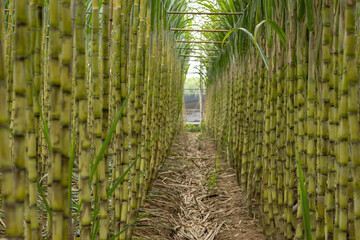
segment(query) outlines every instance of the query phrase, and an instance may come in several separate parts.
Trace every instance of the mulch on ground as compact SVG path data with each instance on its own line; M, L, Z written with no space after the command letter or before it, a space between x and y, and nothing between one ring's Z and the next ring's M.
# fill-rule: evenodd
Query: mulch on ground
M175 139L172 148L153 185L142 211L151 214L138 222L135 231L135 239L147 239L160 240L164 239L183 240L231 240L250 239L262 240L266 238L262 231L260 224L253 213L249 211L246 202L246 194L237 183L234 170L230 168L224 158L218 156L213 139L208 136L197 133L183 133ZM218 167L215 166L218 161Z

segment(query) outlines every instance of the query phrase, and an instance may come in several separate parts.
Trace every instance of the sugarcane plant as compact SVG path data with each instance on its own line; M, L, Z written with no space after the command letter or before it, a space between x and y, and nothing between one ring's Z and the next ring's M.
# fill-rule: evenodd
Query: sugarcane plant
M249 199L256 198L260 205L260 215L265 234L271 239L356 239L360 238L359 221L359 150L359 75L357 65L359 57L358 44L359 15L356 1L298 1L294 0L290 1L224 1L218 0L215 5L205 1L200 1L205 8L214 12L242 12L240 16L211 16L207 25L213 28L230 30L227 34L219 32L216 37L204 34L205 39L218 40L228 42L214 63L207 66L207 91L206 105L207 115L206 124L211 134L219 140L227 137L232 158L230 164L235 168L239 184L247 191Z
M116 239L132 239L135 223L150 213L138 214L140 209L174 138L182 124L180 99L182 99L185 77L188 67L188 61L183 61L179 54L189 54L188 50L178 48L175 40L188 40L191 34L173 33L170 28L190 25L193 18L185 16L176 17L167 15L167 11L184 11L188 1L148 0L118 0L112 1L84 0L14 1L0 1L0 98L1 102L0 135L2 140L0 150L1 208L5 215L5 229L0 229L0 237L6 236L10 239ZM179 46L185 48L187 44Z

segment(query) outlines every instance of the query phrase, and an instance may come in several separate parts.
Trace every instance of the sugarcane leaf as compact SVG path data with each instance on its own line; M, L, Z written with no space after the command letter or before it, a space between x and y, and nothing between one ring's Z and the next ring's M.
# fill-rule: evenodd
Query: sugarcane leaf
M308 197L307 189L305 188L304 179L303 175L300 161L298 153L297 152L296 156L298 172L299 176L300 188L300 199L302 208L304 225L306 235L306 239L308 240L312 240L311 234L310 221L310 211Z
M45 206L45 208L50 218L50 221L52 221L53 215L52 216L52 211L45 195L42 187L39 181L37 181L37 187L40 195Z
M99 183L100 182L96 181L95 186L94 206L94 210L92 214L91 221L91 229L92 233L91 238L93 240L95 240L97 235L97 231L99 230L97 224L99 224L99 218L97 218L98 214L100 210L98 192L99 194ZM97 175L98 177L98 174Z
M107 196L108 198L112 195L115 190L124 179L125 177L137 161L139 159L143 152L147 150L155 139L156 139L159 134L161 130L162 129L160 129L147 144L145 147L129 165L125 171L122 174L116 181L113 185L107 192Z
M309 31L313 31L314 14L313 1L311 0L303 0L305 1L306 17L306 23Z
M44 174L44 175L39 181L40 184L48 175L48 173Z
M95 240L100 229L100 219L98 218L95 224L94 230L91 237L92 240Z
M267 59L262 49L258 43L257 45L257 41L256 43L254 37L247 29L243 28L240 28L238 29L246 33L250 38L258 50L263 61L268 71L269 69L269 64Z
M11 128L8 128L9 131L13 139L15 137L13 132Z
M136 181L137 185L139 183L141 178L145 175L146 171L145 170L141 172L141 173L138 177Z
M71 146L70 155L69 164L68 177L69 175L68 184L68 200L69 204L71 202L72 182L73 167L74 163L75 147L75 143L76 131L75 126L73 129L71 141Z
M47 122L47 121L44 116L42 110L40 103L39 95L37 90L35 86L34 85L33 90L34 94L39 111L42 122L41 129L44 135L45 139L46 142L49 150L49 154L51 158L52 156L52 147L49 134L49 128Z
M279 36L280 40L284 47L286 47L286 37L285 33L281 27L275 22L271 20L266 20L266 21L276 33Z
M222 41L222 43L223 45L225 41L230 35L230 34L239 29L233 29L229 31L225 36Z
M95 198L94 196L95 201L94 205L95 205L91 220L92 232L91 239L94 240L96 239L97 235L97 234L99 230L100 219L96 217L98 216L98 214L100 211L100 207L98 203L99 201L98 194L98 190L99 186L98 185L98 181L96 182L95 193Z
M257 24L254 30L254 41L257 42L257 34L259 30L259 29L261 26L262 25L267 22L267 20L263 20L258 24Z
M93 177L100 162L111 140L112 136L116 129L116 127L122 115L129 98L131 93L133 90L134 86L132 86L129 91L120 109L109 130L104 141L93 165L91 168L90 177L90 184L92 181Z
M297 12L297 20L302 20L304 18L305 14L305 4L304 0L300 0L298 1Z
M239 28L237 29L233 29L226 34L222 42L223 43L228 38L231 33L237 30L240 30L248 35L251 40L256 47L258 52L259 52L262 59L268 71L269 69L269 64L267 59L261 47L255 40L254 35L250 33L247 29L243 28ZM263 24L264 21L263 20L260 24L260 25Z
M79 204L79 205L74 206L78 208L77 209L75 216L73 220L72 227L71 225L70 239L73 240L74 238L74 236L76 228L76 222L80 213L80 212L82 205L83 201L81 200Z
M115 239L121 234L127 230L129 228L137 222L143 218L149 215L149 213L144 213L146 214L143 214L134 221L126 226L119 232L115 234L115 235L110 238L110 240L114 240Z
M257 34L259 30L260 26L266 23L268 23L270 26L276 33L279 36L280 40L284 47L286 47L286 36L282 28L275 22L271 20L263 20L256 26L254 32L254 38L256 43L257 41Z

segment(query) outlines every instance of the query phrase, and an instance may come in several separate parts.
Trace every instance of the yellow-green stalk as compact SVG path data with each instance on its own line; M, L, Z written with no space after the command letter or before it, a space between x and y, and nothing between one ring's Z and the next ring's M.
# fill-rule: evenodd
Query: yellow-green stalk
M82 206L80 214L80 239L90 239L91 235L91 188L89 176L90 174L90 144L91 144L87 125L88 119L88 98L86 90L86 83L85 72L86 68L85 63L86 44L85 31L85 0L77 0L75 3L75 33L76 39L75 43L76 49L75 77L77 86L76 91L76 100L78 105L76 110L77 112L79 124L79 137L80 151L79 155L80 187L79 199Z
M14 138L13 167L13 193L9 196L7 208L8 216L7 222L9 226L7 228L6 233L8 238L24 239L24 227L23 223L24 219L24 210L25 193L26 171L27 159L25 146L26 124L26 84L29 72L26 63L28 57L28 51L29 47L27 33L28 35L28 16L27 12L28 8L27 1L20 0L15 2L15 10L16 8L15 18L14 69L14 90L15 94L14 105L14 126L13 130Z
M99 0L92 0L92 17L91 40L91 79L92 115L93 123L92 132L92 136L94 148L94 156L98 156L102 145L102 103L101 99L102 95L102 87L103 87L100 76L99 51L100 44L99 23L99 4L100 4ZM102 174L101 178L105 180L105 168L104 159L102 158L98 166L96 174L96 179L97 183L94 196L99 198L93 200L95 201L94 206L96 210L100 208L100 196L95 193L99 191L100 174ZM106 189L102 188L102 195L106 194ZM94 233L95 226L96 226L93 222L92 227ZM93 219L98 219L98 216L94 216Z
M109 0L105 0L102 4L102 38L101 61L102 65L101 72L102 70L101 81L103 83L102 100L102 109L103 117L102 122L103 140L104 140L108 131L109 117L109 76L110 72L109 59L109 43L111 31L109 19L110 17L110 7ZM108 233L109 235L108 226L108 201L106 192L108 185L108 177L106 173L109 164L108 157L108 149L104 155L104 159L100 162L99 167L98 175L99 179L99 185L100 207L100 240L108 239Z
M286 140L282 143L280 147L284 147L286 150L286 158L284 166L285 170L284 184L288 186L284 193L284 227L283 231L286 238L289 239L293 237L293 233L291 232L292 218L292 208L294 204L294 197L293 190L295 186L294 182L295 170L295 159L296 139L299 134L299 119L295 118L299 110L299 102L297 96L297 90L298 76L296 62L296 56L297 38L296 38L298 29L296 19L296 1L289 1L288 8L289 11L288 16L288 21L287 35L289 39L288 42L288 77L287 75L288 81L286 86L287 98L283 101L287 102L287 106L283 111L287 113L286 126L286 132L281 135L285 135ZM278 94L282 94L279 91Z
M141 151L142 151L140 171L142 175L139 182L140 186L139 193L142 194L138 204L140 208L142 204L143 204L146 196L146 190L147 180L150 173L150 147L145 149L146 144L150 141L151 111L150 104L152 100L152 90L151 92L152 83L150 82L151 76L151 71L150 67L152 63L151 58L152 53L151 52L151 1L148 1L147 6L146 29L145 44L144 48L145 52L145 60L144 81L144 85L143 100L145 104L142 110L142 130L141 141Z
M332 239L334 235L335 204L336 182L336 171L335 167L336 159L336 145L339 120L337 112L338 104L338 63L337 65L338 57L339 33L339 13L338 9L339 1L337 0L331 4L332 13L334 17L332 23L332 35L331 58L331 73L329 83L330 104L329 123L329 137L330 141L329 146L329 153L330 157L328 165L328 173L327 190L325 196L326 213L325 214L325 239Z
M316 97L315 70L315 55L316 51L315 44L315 32L310 30L309 35L309 49L308 47L309 55L308 54L309 60L307 87L307 121L306 132L307 142L306 140L307 148L307 174L308 181L307 190L309 195L309 199L311 230L311 235L315 240L316 220L315 212L316 210L316 146L316 106Z
M317 205L316 216L317 220L316 233L316 239L325 239L325 228L324 224L325 212L325 194L328 171L327 163L329 162L329 122L328 124L329 117L330 99L329 90L330 68L331 68L330 61L331 59L330 54L331 44L331 20L330 1L326 0L327 1L323 1L322 10L322 23L323 27L322 38L322 72L321 81L322 85L321 94L321 114L320 135L320 154L318 162L319 164L317 174L318 181L317 188Z
M337 113L339 120L339 125L337 131L337 165L336 167L337 171L336 182L337 190L335 199L336 203L335 228L334 231L334 239L339 240L345 239L347 234L348 216L348 193L347 189L348 185L349 170L348 162L349 162L347 149L348 147L348 130L347 105L348 107L347 98L347 93L348 87L344 79L345 66L344 61L344 49L345 29L344 24L345 1L339 1L340 14L339 19L339 25L338 68L338 77L339 75L338 84L338 109Z
M360 88L359 83L352 78L349 78L349 90L350 88L349 97L349 107L348 111L350 112L349 116L350 134L350 156L352 163L352 170L354 193L354 227L355 231L354 236L355 240L360 238L360 163L359 154L356 153L360 151L359 123L360 125L359 109L355 109L355 106L359 104L359 93L355 90ZM352 69L357 75L359 74L360 58L360 41L359 28L357 31L357 37L356 41L357 45L356 52L356 59L357 69ZM355 16L355 20L359 27L359 18ZM354 14L354 6L351 6L351 13ZM360 2L357 0L357 6L359 6Z
M151 66L149 74L149 82L150 86L149 90L151 95L151 99L154 101L149 102L149 111L151 112L151 116L149 116L150 120L150 134L149 139L153 139L157 133L156 111L157 109L158 99L157 94L158 88L156 88L158 85L158 81L156 81L159 72L158 69L159 64L158 61L158 36L153 36L151 49L152 51L151 58L150 63L151 61ZM149 160L149 174L147 177L147 183L145 187L145 192L148 193L151 184L153 179L155 169L156 157L156 143L154 143L149 150L149 155L151 156ZM144 196L143 201L146 200Z
M115 110L115 114L119 111L121 104L121 94L122 89L121 83L122 77L125 77L125 72L121 76L121 70L125 67L121 61L122 60L121 55L124 51L121 47L121 43L125 44L125 36L122 35L126 32L122 28L124 19L125 7L121 7L125 2L125 0L114 0L113 3L113 19L114 25L112 41L112 46L113 50L112 59L111 78L113 93L115 100L116 107ZM120 163L122 156L122 143L123 139L122 134L123 122L119 121L116 128L115 142L114 147L115 154L113 158L114 159L113 166L113 175L112 179L114 183L118 177L119 178L122 172ZM114 213L114 231L119 233L120 229L121 201L121 188L119 187L115 190L113 198L114 206L113 205ZM123 113L123 115L126 115L126 108Z
M11 153L9 147L9 124L8 99L7 84L5 64L5 46L4 42L5 38L4 33L4 24L0 24L0 103L2 107L0 109L0 139L2 139L2 143L0 147L0 152L1 188L1 192L3 199L3 206L6 224L7 228L6 233L8 237L14 237L18 234L19 230L18 228L20 227L16 221L16 209L15 202L14 183L14 179L12 169L12 164ZM0 1L0 22L4 22L4 1Z
M72 93L72 77L71 73L72 55L72 44L73 42L72 35L71 4L70 0L62 0L61 7L61 23L60 27L61 31L61 65L60 72L62 96L61 97L61 114L60 118L61 126L61 139L62 173L62 178L61 182L62 186L63 202L63 239L67 239L69 235L69 227L70 207L68 186L69 178L69 162L71 147L71 137L72 133L71 128L71 115Z
M32 60L28 62L32 74L28 76L27 89L27 151L28 161L27 168L28 174L29 210L28 217L30 221L30 228L31 236L28 236L28 239L39 239L39 225L37 199L38 194L37 191L37 183L38 173L37 169L38 163L38 148L37 144L38 138L38 107L35 107L37 104L35 95L33 94L38 92L37 87L40 83L40 54L37 47L39 44L37 37L39 37L39 30L40 20L37 14L39 14L38 9L38 1L31 1L29 6L30 10L30 28L31 32L30 37L31 55L30 59ZM36 118L34 111L37 110Z
M135 65L135 74L134 79L135 89L133 90L135 95L134 109L133 109L135 116L132 123L135 130L133 137L135 143L132 147L132 151L134 150L135 159L132 159L132 161L138 159L141 151L141 134L142 108L143 104L142 95L143 93L144 69L143 63L144 57L143 58L144 52L145 26L146 8L146 0L140 0L138 4L139 4L139 9L136 11L137 6L134 3L134 13L136 13L138 18L139 18L137 40L134 44L136 44L136 57L135 62L129 64ZM136 163L134 167L132 168L135 173L132 179L131 186L131 199L129 217L129 224L135 221L137 217L137 212L139 199L141 198L140 193L140 182L138 178L143 174L140 171L141 160L139 159ZM128 231L128 238L132 239L132 235L134 230L134 226L131 226Z
M7 100L9 116L11 116L11 115L13 111L13 105L12 107L13 101L13 67L14 69L13 62L13 58L14 32L14 2L13 0L9 0L8 9L8 23L6 39L6 47L5 51L6 55L6 61L7 81L7 89L8 91L7 96ZM8 120L11 121L10 129L12 129L13 125L13 123L12 118Z
M121 5L121 31L120 54L120 97L120 101L117 101L117 109L120 109L121 106L129 92L130 88L128 75L130 75L128 67L128 62L130 59L130 48L129 44L130 38L130 20L131 6L130 1L126 0L122 0ZM122 114L121 122L120 135L121 139L119 139L118 150L120 156L119 173L119 177L123 171L127 169L130 162L130 131L129 123L130 105L128 102ZM122 183L120 187L120 199L121 203L120 214L120 230L126 227L127 221L129 190L129 174L126 174ZM126 231L119 236L119 239L125 239L126 235Z
M60 62L59 60L61 48L60 39L60 33L59 29L60 25L60 17L59 4L58 0L51 0L49 3L50 18L49 22L50 26L49 35L49 56L50 60L49 64L50 84L50 92L51 90L50 99L51 104L50 107L50 124L51 126L50 135L52 150L51 168L50 173L52 182L51 189L51 208L53 213L52 234L54 240L63 240L63 212L64 206L63 206L62 171L61 139L61 126L60 122L61 106L61 93Z
M36 142L34 122L33 105L33 91L32 72L30 59L31 47L31 38L29 30L31 28L28 28L27 37L27 41L29 48L27 48L27 56L25 63L27 75L26 76L26 131L26 139L25 148L27 149L26 154L26 167L25 190L24 218L25 226L24 224L25 229L24 236L26 240L31 238L31 225L29 197L29 190L30 192L29 183L29 173L32 169L32 174L36 173L36 168L34 172L33 166L37 166L32 162L36 162ZM31 194L36 196L36 192ZM35 191L37 187L35 184Z
M358 16L356 9L356 0L346 1L345 10L345 20L344 53L344 69L342 83L340 107L341 105L340 132L340 168L340 192L340 206L348 210L348 219L347 228L345 228L346 221L344 212L340 208L339 239L355 239L355 230L359 236L359 229L354 228L354 194L360 195L353 190L357 186L353 184L354 178L360 178L355 175L355 169L360 165L359 150L359 142L360 138L359 131L359 110L358 106L359 96L358 69L356 65L356 20ZM347 193L346 195L341 192L346 189ZM357 210L357 219L359 216L359 210ZM342 232L347 231L346 235ZM355 204L358 206L358 202ZM347 103L342 103L343 101Z
M123 146L126 148L130 148L130 162L135 161L138 153L139 146L137 142L137 138L136 134L137 130L137 124L136 120L137 116L135 108L136 108L135 103L137 97L136 94L139 91L136 85L136 71L137 43L139 32L138 28L139 24L139 12L140 0L134 0L132 7L132 11L129 40L130 42L128 72L129 70L129 83L130 87L134 87L131 92L130 95L129 115L128 115L130 126L130 146ZM129 207L126 211L130 214L126 217L126 223L129 224L133 221L135 217L136 197L136 180L137 182L136 173L136 163L131 169L129 179L130 187L130 191L128 196L129 200L128 201ZM129 238L129 231L126 231L125 235L124 233L120 239L124 239L123 236L126 235L126 238ZM122 215L125 210L125 209L122 209ZM125 170L126 168L122 169Z

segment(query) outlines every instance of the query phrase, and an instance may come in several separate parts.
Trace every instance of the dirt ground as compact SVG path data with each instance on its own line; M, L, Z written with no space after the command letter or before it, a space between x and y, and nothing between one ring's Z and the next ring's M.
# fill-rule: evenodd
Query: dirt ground
M135 229L135 239L145 239L162 240L166 239L181 240L266 240L258 220L245 203L246 195L237 184L235 173L228 165L225 159L218 157L214 144L214 140L208 136L197 133L184 133L176 138L165 163L160 170L157 179L154 183L144 207L141 211L151 215L140 220ZM219 162L216 168L216 158Z

